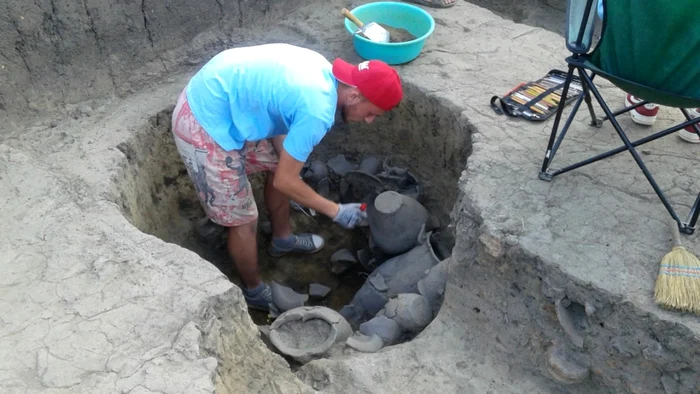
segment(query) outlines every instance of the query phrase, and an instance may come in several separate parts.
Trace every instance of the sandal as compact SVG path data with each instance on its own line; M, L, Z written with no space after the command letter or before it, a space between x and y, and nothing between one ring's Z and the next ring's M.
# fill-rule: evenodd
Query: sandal
M404 0L404 1L421 5L434 8L448 8L453 6L456 4L456 0L452 3L446 4L443 1L445 0Z

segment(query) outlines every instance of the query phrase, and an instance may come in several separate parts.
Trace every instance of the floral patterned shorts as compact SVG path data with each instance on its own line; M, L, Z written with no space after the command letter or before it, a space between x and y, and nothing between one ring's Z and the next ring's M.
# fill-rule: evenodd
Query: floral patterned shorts
M172 127L175 143L197 192L201 203L208 217L217 224L229 227L238 226L256 221L259 216L251 185L246 174L264 171L275 171L279 160L270 139L253 142L247 142L242 149L227 152L212 139L195 118L188 104L184 89L180 95L172 116Z

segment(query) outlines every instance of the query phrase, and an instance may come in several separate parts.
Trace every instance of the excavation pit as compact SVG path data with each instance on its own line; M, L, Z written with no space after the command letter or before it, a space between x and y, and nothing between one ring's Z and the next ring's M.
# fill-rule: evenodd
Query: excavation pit
M336 125L316 149L309 161L327 163L333 177L333 164L340 152L357 169L366 157L380 158L381 165L407 169L420 182L420 195L414 195L430 213L433 224L431 241L442 259L448 257L454 244L454 235L450 215L457 193L457 180L466 160L468 149L467 135L457 116L430 98L420 95L410 96L412 90L408 87L408 98L391 114L372 125ZM199 202L194 188L175 146L171 132L171 107L151 117L148 126L117 148L126 155L128 164L116 181L119 204L125 217L139 230L191 250L214 265L237 285L241 285L227 252L225 229L208 221ZM358 262L343 270L331 263L333 254L345 248L355 254L369 245L368 228L344 229L323 215L310 216L292 208L290 217L293 231L317 233L325 239L325 247L319 252L309 255L292 254L276 258L269 255L267 249L270 244L269 220L263 194L266 173L257 173L250 176L259 212L258 241L258 255L262 278L268 283L273 281L308 295L311 284L320 284L331 289L326 298L310 297L305 306L326 306L337 311L348 305L372 271ZM251 309L250 314L257 325L268 325L274 317ZM336 190L339 181L335 179L330 188ZM333 195L332 199L353 198Z

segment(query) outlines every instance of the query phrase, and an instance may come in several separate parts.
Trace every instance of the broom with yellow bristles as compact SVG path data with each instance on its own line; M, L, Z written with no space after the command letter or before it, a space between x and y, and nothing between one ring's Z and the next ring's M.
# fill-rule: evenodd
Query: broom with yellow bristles
M665 255L661 262L659 273L655 286L655 302L661 307L700 314L700 259L681 245L679 228L676 222L671 220L670 224L671 228L673 244L671 251Z

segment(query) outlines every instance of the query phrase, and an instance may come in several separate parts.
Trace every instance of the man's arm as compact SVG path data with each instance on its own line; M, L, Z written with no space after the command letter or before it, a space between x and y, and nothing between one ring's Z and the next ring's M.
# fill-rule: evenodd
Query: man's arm
M279 161L274 179L274 187L286 195L291 199L305 207L313 209L331 218L335 218L339 209L339 205L327 199L320 195L304 182L299 175L303 167L304 163L298 161L286 152L283 146L283 141L286 136L282 135L273 138L272 143L279 156Z

